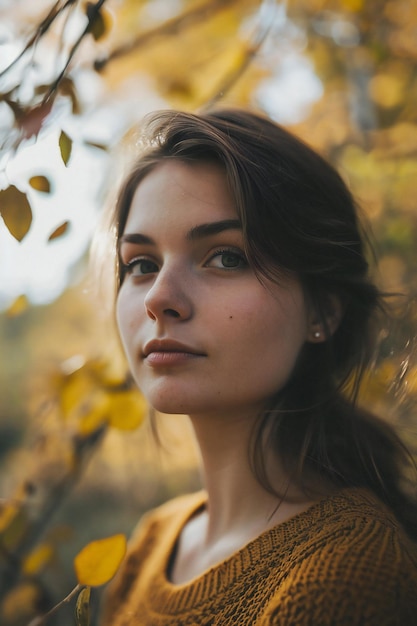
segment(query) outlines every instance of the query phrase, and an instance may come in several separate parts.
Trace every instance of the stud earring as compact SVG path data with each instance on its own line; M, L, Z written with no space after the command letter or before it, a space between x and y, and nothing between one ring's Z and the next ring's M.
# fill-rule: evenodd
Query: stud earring
M314 334L314 338L318 339L318 337L319 339L321 335L320 331L315 331Z

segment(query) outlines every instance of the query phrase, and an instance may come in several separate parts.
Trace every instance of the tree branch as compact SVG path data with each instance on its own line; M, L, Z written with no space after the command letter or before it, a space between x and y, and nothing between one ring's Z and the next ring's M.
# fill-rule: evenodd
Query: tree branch
M200 21L230 6L239 2L239 0L209 0L208 2L185 12L180 15L165 22L161 25L142 34L132 41L115 49L106 57L96 59L93 64L95 70L101 71L106 67L109 62L126 55L147 45L154 40L164 36L169 36L176 35L191 25Z
M63 605L69 603L72 599L78 592L82 590L83 585L77 584L67 596L53 607L47 613L42 616L39 616L31 620L28 626L42 626L46 623L47 619L57 612Z
M90 5L88 12L88 23L72 47L63 68L55 80L51 84L49 89L42 101L45 105L54 95L59 85L65 76L69 65L71 62L78 48L85 36L89 34L91 26L98 15L101 8L107 0L98 0L95 5Z
M62 7L60 6L63 0L57 0L57 1L50 10L46 17L44 18L36 29L35 32L26 44L22 51L18 55L7 67L0 72L0 77L6 74L24 55L30 48L37 44L39 40L48 30L60 13L64 11L69 6L79 0L66 0Z
M264 26L260 15L260 24L256 30L252 38L252 42L248 45L241 62L237 68L224 77L214 96L213 96L203 105L203 110L209 109L221 99L237 82L247 69L259 51L262 45L269 34L273 25L276 12L277 5L275 0L263 0L259 10L259 15L265 10L271 10L271 18Z

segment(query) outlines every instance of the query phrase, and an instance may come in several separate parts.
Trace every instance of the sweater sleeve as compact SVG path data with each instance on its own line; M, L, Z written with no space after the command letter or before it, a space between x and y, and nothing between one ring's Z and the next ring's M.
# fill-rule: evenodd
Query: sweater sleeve
M294 570L270 601L262 626L284 626L288 625L307 626L417 626L417 565L411 550L399 542L396 533L385 530L369 540L368 545L359 539L357 543L351 543L348 551L339 551L340 546L330 544L320 555L316 553L304 561L301 568Z

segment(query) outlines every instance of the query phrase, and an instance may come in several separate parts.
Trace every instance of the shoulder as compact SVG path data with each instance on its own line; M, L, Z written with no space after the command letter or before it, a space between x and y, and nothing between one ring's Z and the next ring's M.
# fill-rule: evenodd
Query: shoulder
M381 578L385 576L392 580L395 573L401 571L405 575L409 572L417 579L417 545L411 541L391 511L375 496L364 489L346 489L318 504L318 514L310 520L315 531L310 537L313 550L311 557L326 554L330 557L329 572L344 574L347 578L371 575Z
M389 509L374 496L365 490L347 489L322 501L307 511L303 523L304 529L295 541L292 558L285 582L271 602L265 624L295 623L305 625L309 624L363 626L397 626L414 623L417 612L417 546L410 541ZM294 618L294 610L299 616L299 621Z
M127 599L146 561L151 555L153 559L163 559L167 552L175 541L176 536L184 523L206 500L205 492L201 491L196 493L177 497L145 513L134 530L130 539L126 556L117 574L106 591L102 612L102 624L110 626L117 607L123 604Z

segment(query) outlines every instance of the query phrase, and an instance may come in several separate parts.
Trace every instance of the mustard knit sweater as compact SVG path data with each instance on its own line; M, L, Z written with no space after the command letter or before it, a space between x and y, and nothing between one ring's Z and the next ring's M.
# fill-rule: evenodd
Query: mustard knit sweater
M179 534L186 521L204 505L206 495L202 492L175 499L145 516L133 541L124 565L108 591L102 626L396 626L417 626L417 548L406 537L393 516L373 495L361 489L346 489L315 504L308 510L265 532L229 558L192 581L179 585L172 584L168 578L169 564Z

